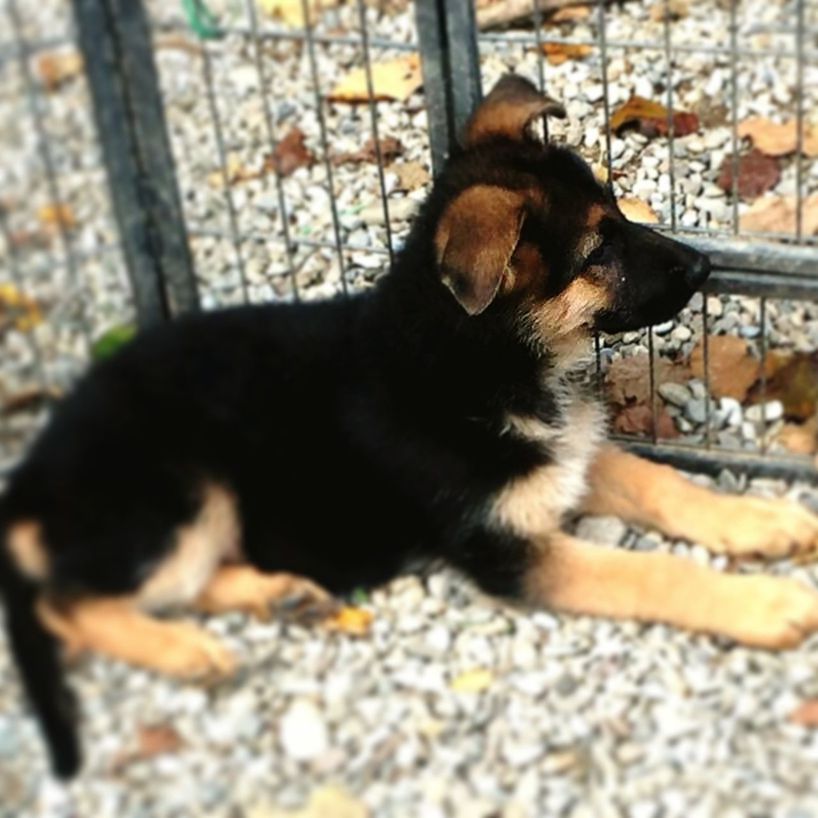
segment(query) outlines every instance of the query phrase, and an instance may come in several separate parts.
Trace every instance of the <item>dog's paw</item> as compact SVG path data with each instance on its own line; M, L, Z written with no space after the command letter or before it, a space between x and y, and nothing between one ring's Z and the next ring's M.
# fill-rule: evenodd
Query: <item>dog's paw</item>
M735 577L730 601L719 613L723 625L713 629L745 645L776 650L794 648L818 628L818 593L798 580L760 575Z
M697 540L713 552L738 557L752 557L757 556L777 558L818 550L818 517L797 503L789 500L752 497L721 497L714 508L703 508L698 511Z
M161 643L156 645L157 656L153 669L165 674L189 681L216 682L229 677L235 674L237 667L236 659L230 650L211 634L197 626L187 623L163 623Z

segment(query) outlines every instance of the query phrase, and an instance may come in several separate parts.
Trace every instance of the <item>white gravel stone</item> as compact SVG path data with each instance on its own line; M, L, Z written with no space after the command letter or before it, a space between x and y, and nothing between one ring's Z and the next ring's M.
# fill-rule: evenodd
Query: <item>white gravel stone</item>
M326 752L329 746L329 740L327 728L321 713L313 703L306 700L296 700L281 718L279 736L282 747L286 754L295 761L308 761L316 758Z

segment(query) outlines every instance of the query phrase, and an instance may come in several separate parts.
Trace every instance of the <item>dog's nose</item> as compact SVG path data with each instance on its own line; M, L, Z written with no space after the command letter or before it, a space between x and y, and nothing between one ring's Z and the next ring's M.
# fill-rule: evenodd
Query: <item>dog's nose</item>
M691 289L698 289L706 280L710 274L711 268L709 257L703 254L698 254L695 259L691 263L687 265L684 272L686 281Z

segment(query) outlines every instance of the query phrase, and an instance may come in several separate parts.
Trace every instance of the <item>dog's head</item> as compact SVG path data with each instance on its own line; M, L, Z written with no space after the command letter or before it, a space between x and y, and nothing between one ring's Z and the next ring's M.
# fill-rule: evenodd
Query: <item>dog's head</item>
M562 106L539 93L527 80L510 74L499 81L472 116L465 131L462 151L450 161L439 180L434 245L438 271L443 283L468 315L511 315L523 331L547 342L600 330L615 333L665 321L679 311L709 274L709 259L695 250L625 219L609 191L599 184L584 161L568 150L544 143L531 132L537 119L548 115L565 116Z

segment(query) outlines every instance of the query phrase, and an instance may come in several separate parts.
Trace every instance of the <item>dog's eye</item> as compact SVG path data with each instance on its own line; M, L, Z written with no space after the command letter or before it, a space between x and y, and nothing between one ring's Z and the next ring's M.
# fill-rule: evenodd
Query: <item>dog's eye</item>
M585 259L583 265L586 268L593 266L600 266L604 265L609 261L610 255L610 245L606 242L601 242Z

